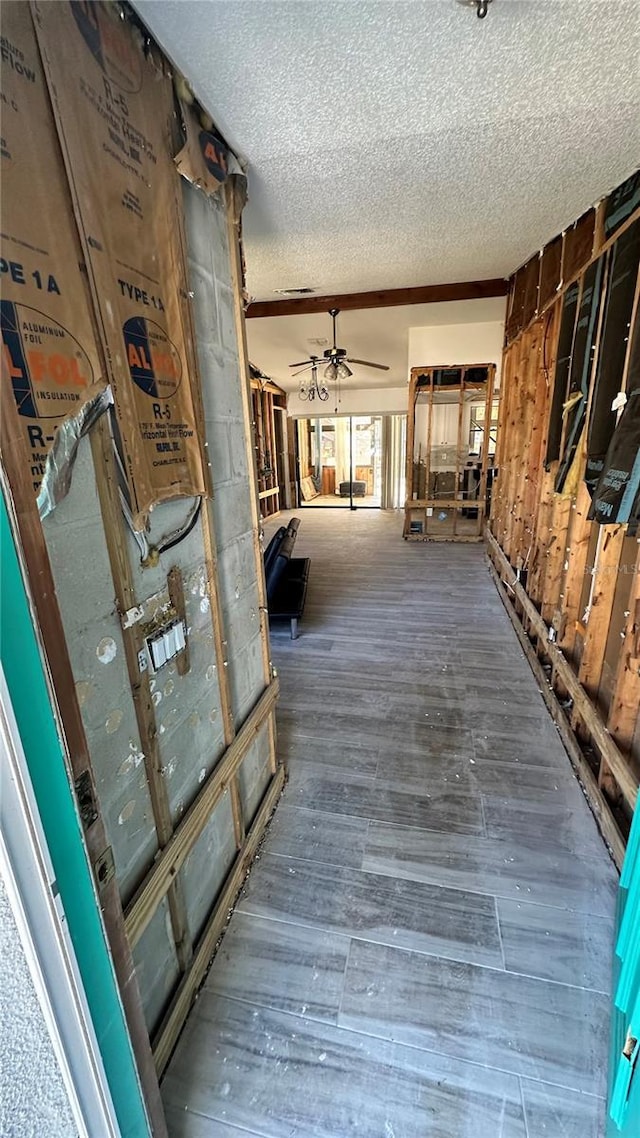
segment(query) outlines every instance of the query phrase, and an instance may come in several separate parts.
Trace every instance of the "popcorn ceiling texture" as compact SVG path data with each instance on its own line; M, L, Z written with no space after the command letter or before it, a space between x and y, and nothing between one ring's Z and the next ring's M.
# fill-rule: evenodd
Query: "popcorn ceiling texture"
M484 22L453 0L400 1L259 0L136 0L136 8L177 65L182 69L224 133L250 164L250 201L244 217L249 291L257 298L272 299L274 288L310 285L321 293L387 288L508 275L533 252L628 175L640 161L640 5L634 0L495 0Z
M4 885L0 877L0 1040L0 1134L6 1138L77 1138L77 1129L74 1123L65 1087L36 993Z

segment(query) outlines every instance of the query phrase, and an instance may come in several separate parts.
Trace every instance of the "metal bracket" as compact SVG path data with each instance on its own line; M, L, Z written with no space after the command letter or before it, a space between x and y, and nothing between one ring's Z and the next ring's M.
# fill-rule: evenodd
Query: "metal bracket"
M97 881L100 889L104 889L115 876L115 866L112 848L109 845L96 861L94 867Z
M80 774L76 779L74 784L80 816L83 827L86 831L98 817L95 797L91 775L88 769Z
M124 613L120 613L121 625L123 629L128 629L141 620L145 611L144 606L133 606Z

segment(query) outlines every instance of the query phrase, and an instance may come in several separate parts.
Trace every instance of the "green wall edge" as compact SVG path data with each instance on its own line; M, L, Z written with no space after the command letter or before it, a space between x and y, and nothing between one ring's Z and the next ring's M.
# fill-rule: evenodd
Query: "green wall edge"
M122 1138L149 1138L150 1130L115 974L98 907L80 824L69 782L64 755L55 720L5 500L1 495L0 536L1 569L0 588L0 655L69 929L87 999Z

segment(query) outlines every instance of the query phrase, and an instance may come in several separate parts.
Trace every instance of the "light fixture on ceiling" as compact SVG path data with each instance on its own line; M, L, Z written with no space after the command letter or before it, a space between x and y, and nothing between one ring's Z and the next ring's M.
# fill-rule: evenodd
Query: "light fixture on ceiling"
M325 369L324 376L327 380L333 381L339 379L346 379L352 376L354 374L344 361L337 362L332 360Z
M324 379L318 380L318 370L317 365L319 357L310 356L311 380L304 376L300 380L298 395L301 401L313 401L316 397L322 401L326 401L329 397L329 390ZM309 370L309 365L302 370L305 372Z
M301 368L302 372L295 372L294 377L311 369L312 375L311 384L304 380L300 380L299 397L303 400L314 399L316 396L324 401L328 398L328 391L325 381L338 381L349 378L354 374L347 364L349 362L383 371L389 371L388 366L347 356L347 350L337 346L337 340L336 319L339 313L339 309L331 309L329 313L333 322L333 346L323 351L323 361L326 365L322 382L318 385L317 376L317 367L320 357L312 355L306 360L291 364L290 368ZM338 402L340 397L338 384Z
M354 374L348 366L349 362L383 371L389 371L388 366L349 357L346 349L337 346L337 337L336 320L340 310L335 308L328 311L333 323L333 347L324 350L323 355L326 366L323 377L331 381L338 379L346 379ZM311 356L305 361L289 365L291 368L304 366L305 370L311 366L313 361L317 361L319 357ZM309 342L320 344L327 341L318 340Z
M475 7L478 18L483 20L486 16L488 11L488 7L492 0L458 0L458 2L468 7Z

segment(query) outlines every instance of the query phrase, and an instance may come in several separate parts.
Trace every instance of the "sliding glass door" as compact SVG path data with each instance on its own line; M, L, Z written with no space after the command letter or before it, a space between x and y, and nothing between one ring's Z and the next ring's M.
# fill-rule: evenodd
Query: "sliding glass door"
M389 472L389 416L373 415L303 418L297 421L300 498L301 506L351 508L378 508L383 505L397 504L382 500L389 497L386 483L392 481L396 471ZM397 466L402 470L402 456L398 457Z

